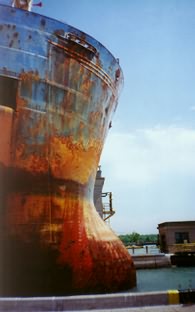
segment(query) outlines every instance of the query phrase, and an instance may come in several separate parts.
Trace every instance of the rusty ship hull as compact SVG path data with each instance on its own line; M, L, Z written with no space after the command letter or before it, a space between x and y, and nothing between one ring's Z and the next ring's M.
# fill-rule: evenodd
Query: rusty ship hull
M6 6L0 5L0 181L0 272L1 276L0 289L0 296L32 296L59 295L81 293L100 293L117 291L135 286L135 270L131 257L117 237L107 226L95 210L93 202L93 192L96 173L102 149L117 104L118 94L124 79L118 62L105 47L88 35L66 24L34 13Z

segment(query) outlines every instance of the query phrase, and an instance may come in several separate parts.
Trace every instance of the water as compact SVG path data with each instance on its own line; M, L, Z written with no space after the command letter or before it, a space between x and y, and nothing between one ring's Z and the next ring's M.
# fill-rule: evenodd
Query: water
M191 289L195 289L195 267L172 267L167 268L149 269L142 269L136 270L137 280L137 287L130 291L137 292L161 291L173 289L182 290ZM160 250L154 245L149 245L146 252L146 245L142 248L136 249L134 251L131 249L128 250L131 255L145 255L146 253L150 254L159 254Z
M136 271L137 277L137 287L132 291L137 292L162 291L173 289L183 290L190 289L195 289L195 267L169 267L171 268L148 269L138 270Z

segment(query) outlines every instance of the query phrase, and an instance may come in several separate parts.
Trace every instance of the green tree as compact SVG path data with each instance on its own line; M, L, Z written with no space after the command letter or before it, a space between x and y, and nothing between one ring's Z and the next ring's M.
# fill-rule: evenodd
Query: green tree
M131 237L132 243L136 243L135 244L139 243L140 238L140 234L136 232L132 232Z
M132 232L131 234L119 235L119 237L126 247L128 245L139 244L143 244L152 243L157 244L158 239L158 235L156 234L140 234L136 232Z

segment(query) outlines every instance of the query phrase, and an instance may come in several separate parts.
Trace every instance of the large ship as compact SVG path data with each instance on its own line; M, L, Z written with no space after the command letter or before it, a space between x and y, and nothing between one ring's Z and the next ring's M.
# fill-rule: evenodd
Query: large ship
M92 37L62 22L28 11L31 1L16 0L12 6L0 4L0 277L0 296L37 296L113 292L134 287L136 282L135 269L130 255L118 238L100 217L94 206L93 195L95 178L105 138L111 125L112 117L117 105L118 97L123 81L123 76L119 63L107 49Z

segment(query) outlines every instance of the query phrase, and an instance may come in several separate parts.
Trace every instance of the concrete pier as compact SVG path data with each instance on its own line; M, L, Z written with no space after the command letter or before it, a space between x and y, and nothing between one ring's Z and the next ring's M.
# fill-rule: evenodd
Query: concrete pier
M154 255L148 254L144 255L132 255L133 261L136 269L141 269L158 268L167 267L171 266L170 257L169 257L164 254L156 254Z

